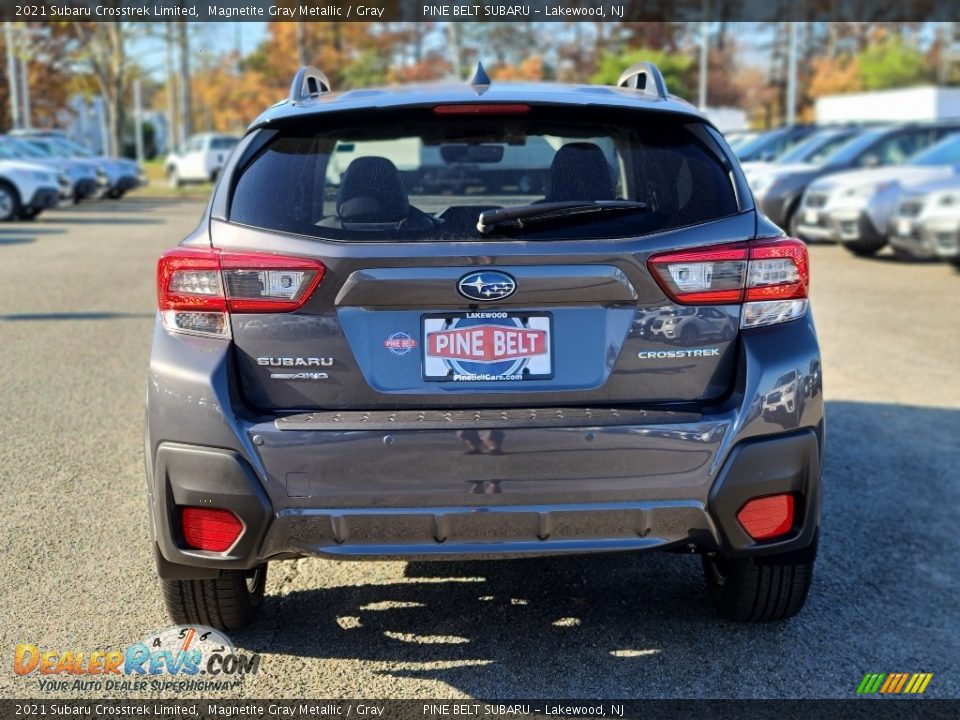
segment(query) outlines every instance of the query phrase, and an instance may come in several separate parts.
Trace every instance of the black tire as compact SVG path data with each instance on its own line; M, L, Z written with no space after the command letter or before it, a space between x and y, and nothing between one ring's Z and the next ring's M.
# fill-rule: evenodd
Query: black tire
M42 210L31 207L30 209L21 209L18 215L18 219L25 221L31 221L37 218Z
M248 571L223 571L218 578L205 580L161 580L164 599L169 616L176 624L200 624L227 631L240 629L253 621L258 614L262 604L267 570L267 563Z
M167 177L169 186L174 189L180 188L183 184L178 168L175 166L170 166L167 171Z
M794 206L789 215L786 223L788 235L794 238L803 239L800 234L799 229L799 221L800 217L799 210L799 202L794 205Z
M729 619L742 622L754 622L782 620L793 616L801 610L805 602L811 582L815 549L799 557L795 555L787 557L769 556L758 558L733 559L720 556L703 556L704 572L710 591L722 614Z
M13 220L19 217L21 209L21 204L19 194L16 188L10 183L4 180L0 180L0 221L6 221Z
M953 256L948 258L948 262L955 268L960 272L960 255Z
M858 257L874 257L883 247L883 245L872 244L865 241L855 241L857 242L842 243L846 250Z

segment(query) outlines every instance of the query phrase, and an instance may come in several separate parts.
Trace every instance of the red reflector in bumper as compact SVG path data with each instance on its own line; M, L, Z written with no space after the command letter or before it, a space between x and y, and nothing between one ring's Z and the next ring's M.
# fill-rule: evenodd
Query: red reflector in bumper
M793 528L795 499L793 494L781 494L752 499L741 508L737 515L737 519L749 535L755 540L774 538L788 533Z
M182 510L182 524L184 539L188 546L195 549L218 552L224 551L231 547L243 530L242 522L232 513L226 510L218 509L187 507Z

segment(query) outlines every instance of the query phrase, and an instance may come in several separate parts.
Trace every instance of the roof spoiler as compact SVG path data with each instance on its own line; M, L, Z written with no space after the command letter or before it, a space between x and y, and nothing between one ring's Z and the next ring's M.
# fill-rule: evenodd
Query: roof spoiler
M315 67L303 66L297 72L291 85L289 97L290 102L294 104L318 97L331 90L331 83L324 73Z
M633 89L655 96L663 100L668 99L669 95L665 81L661 72L655 64L648 62L640 62L631 66L621 74L617 82L617 86Z

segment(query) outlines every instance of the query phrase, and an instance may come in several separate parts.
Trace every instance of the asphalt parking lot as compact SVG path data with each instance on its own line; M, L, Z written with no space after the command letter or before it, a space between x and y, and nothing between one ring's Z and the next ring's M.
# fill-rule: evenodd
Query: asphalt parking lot
M960 275L946 265L855 259L837 246L812 246L813 305L823 348L828 421L821 555L807 608L792 621L748 627L719 620L709 604L696 557L652 555L471 563L340 563L313 559L272 564L262 622L255 629L232 635L239 647L264 654L260 671L243 686L245 697L851 697L866 672L933 672L929 697L960 697L960 542L956 528L960 496ZM37 222L0 225L0 557L4 576L0 591L0 696L37 695L37 678L12 675L14 644L28 642L59 650L124 647L166 624L148 543L141 432L148 351L154 315L154 260L196 225L201 203L135 198L46 213Z

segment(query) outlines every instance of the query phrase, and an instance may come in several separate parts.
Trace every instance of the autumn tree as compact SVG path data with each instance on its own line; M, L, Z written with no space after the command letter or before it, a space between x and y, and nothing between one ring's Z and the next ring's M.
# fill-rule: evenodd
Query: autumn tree
M494 66L489 73L492 80L511 81L523 80L526 81L538 81L543 79L544 75L544 64L541 55L533 55L521 61L519 64L507 64Z
M909 86L920 83L933 81L934 73L923 54L918 49L907 45L896 36L884 43L867 47L859 55L859 70L863 85L868 90L876 90Z
M239 133L268 106L277 100L279 91L274 89L259 71L249 69L241 73L236 70L236 57L232 54L226 54L197 69L192 78L195 113L194 120L196 127L223 132Z
M129 76L129 59L127 55L127 44L137 29L134 23L119 22L73 22L68 24L76 40L73 53L77 63L89 73L97 91L103 99L108 135L108 153L115 155L121 152L125 120L126 94Z
M863 91L864 86L859 59L855 56L843 56L836 58L822 56L811 60L811 72L808 93L813 99L826 95Z
M691 99L693 95L691 88L695 86L695 77L696 67L692 58L684 54L648 49L638 49L625 53L605 53L601 58L598 71L591 77L592 82L599 84L615 85L621 73L635 63L643 61L652 62L658 66L671 93L685 99Z
M35 23L15 26L14 56L26 62L32 126L49 127L58 125L63 119L69 97L76 87L74 82L75 74L71 53L71 38L64 24ZM5 35L0 32L0 58L3 62L3 71L0 76L0 120L4 127L11 127L10 98L6 68L6 54Z
M667 53L675 53L680 49L683 30L691 23L657 22L634 22L628 21L616 24L611 42L622 47L643 47ZM672 0L651 0L641 6L645 14L658 4L665 8L663 14L670 14L670 9L673 4Z

